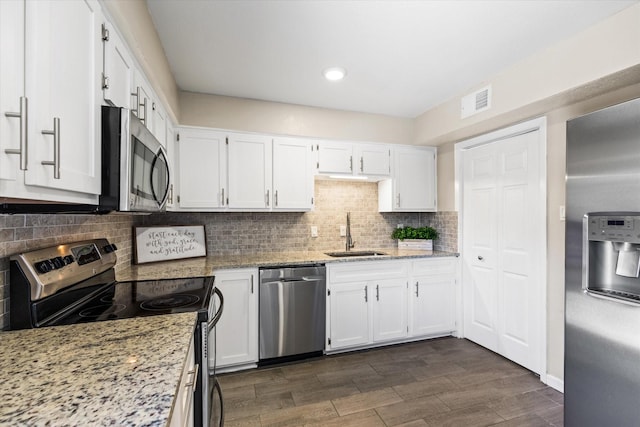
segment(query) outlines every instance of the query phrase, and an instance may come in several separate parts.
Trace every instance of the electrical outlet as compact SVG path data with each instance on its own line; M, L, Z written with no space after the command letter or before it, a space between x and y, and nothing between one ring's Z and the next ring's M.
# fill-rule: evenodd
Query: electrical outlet
M399 229L403 228L405 226L401 223L400 223L398 224L397 224L396 228Z
M346 225L340 225L340 235L341 237L345 237L346 235Z
M317 226L311 226L311 237L316 238L318 237L318 230Z

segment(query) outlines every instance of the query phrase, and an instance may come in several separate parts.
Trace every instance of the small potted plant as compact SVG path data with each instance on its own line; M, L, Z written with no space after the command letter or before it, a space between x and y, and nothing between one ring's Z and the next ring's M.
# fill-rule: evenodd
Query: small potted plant
M433 240L438 239L438 233L434 228L427 226L415 228L408 226L407 227L397 228L392 232L392 238L398 240L398 249L430 250L433 250Z

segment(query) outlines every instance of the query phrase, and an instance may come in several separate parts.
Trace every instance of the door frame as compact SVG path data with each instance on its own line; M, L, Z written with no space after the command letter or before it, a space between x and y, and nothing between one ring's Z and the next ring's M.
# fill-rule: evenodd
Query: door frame
M540 328L538 332L540 345L540 372L536 372L543 383L547 384L547 288L548 284L547 259L547 160L546 152L547 136L547 117L539 117L459 142L454 145L455 189L455 208L458 213L458 246L460 254L460 272L461 282L458 303L460 309L458 314L459 336L465 338L464 323L464 310L463 305L464 299L465 281L464 270L461 265L465 262L463 227L464 209L463 203L464 181L464 155L467 150L530 132L539 131L539 159L538 172L540 177L539 184L539 203L542 207L538 215L539 238L536 244L540 251L540 256L537 261L535 267L540 273L540 277L543 283L537 296L540 309L536 319Z

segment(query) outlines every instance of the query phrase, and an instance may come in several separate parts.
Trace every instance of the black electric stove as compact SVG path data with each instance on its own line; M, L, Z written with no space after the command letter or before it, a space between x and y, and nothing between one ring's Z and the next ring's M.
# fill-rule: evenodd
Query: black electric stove
M224 302L221 292L214 287L214 276L119 282L115 280L116 246L105 239L95 239L55 246L12 256L10 264L10 329L22 329L66 325L189 312L197 312L197 318L194 334L195 362L201 367L195 390L194 409L195 425L205 425L204 421L216 417L222 426L224 415L210 413L211 395L217 391L222 409L222 395L215 377L215 367L208 366L209 354L215 355L215 335L212 331L221 315Z

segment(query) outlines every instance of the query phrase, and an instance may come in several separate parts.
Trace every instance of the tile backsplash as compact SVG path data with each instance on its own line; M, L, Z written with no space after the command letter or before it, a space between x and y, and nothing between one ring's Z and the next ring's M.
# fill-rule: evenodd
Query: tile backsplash
M398 244L390 236L397 224L416 226L430 225L437 229L441 237L433 243L436 250L457 252L457 212L419 213L377 213L377 184L358 182L315 181L315 208L313 212L299 213L289 212L221 213L179 213L171 212L149 215L118 214L100 215L59 214L55 215L36 214L0 215L0 329L8 328L9 294L9 255L58 244L104 236L118 246L118 269L130 265L132 257L132 231L134 226L167 225L205 225L208 255L230 255L271 251L319 251L344 250L345 238L339 235L340 225L346 225L346 213L351 211L351 233L357 249L381 249L394 247ZM311 237L311 225L318 228L318 237Z

